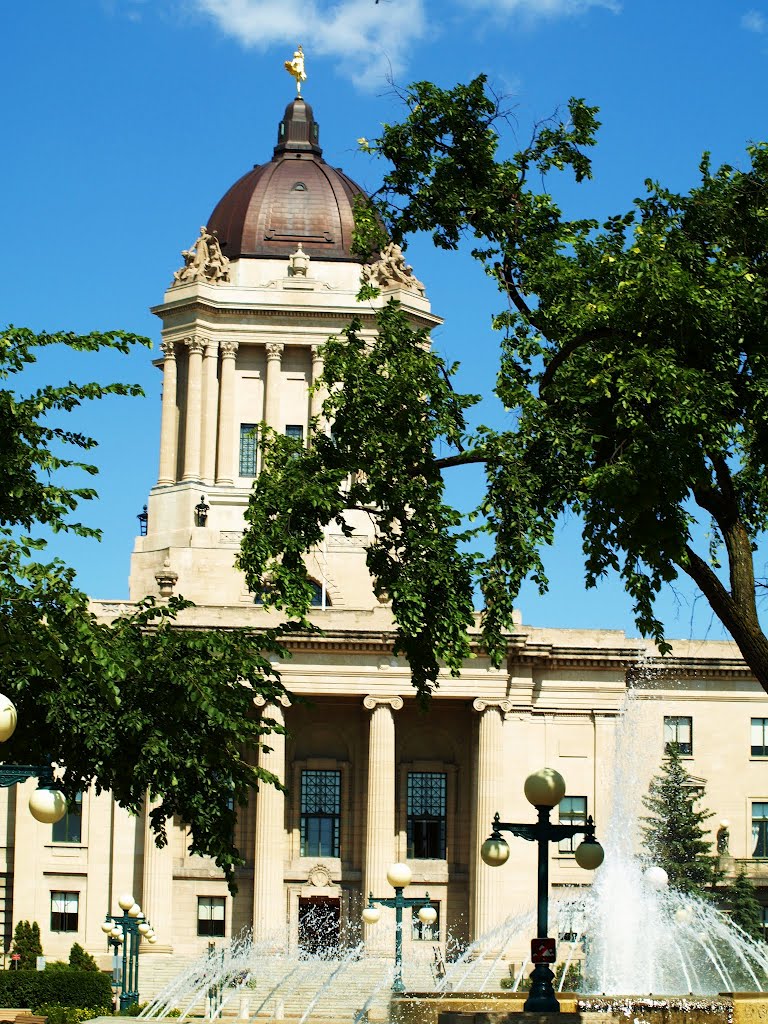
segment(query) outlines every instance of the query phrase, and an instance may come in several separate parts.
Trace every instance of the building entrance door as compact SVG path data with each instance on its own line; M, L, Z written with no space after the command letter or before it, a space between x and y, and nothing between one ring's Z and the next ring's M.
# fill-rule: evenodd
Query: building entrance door
M299 946L304 956L334 956L338 951L340 934L340 899L331 897L299 898L298 933Z

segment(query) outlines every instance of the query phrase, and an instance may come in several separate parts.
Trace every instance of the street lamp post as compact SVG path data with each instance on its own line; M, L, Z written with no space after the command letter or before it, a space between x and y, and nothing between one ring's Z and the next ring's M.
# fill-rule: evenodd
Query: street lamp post
M46 764L32 765L0 763L0 788L6 788L34 777L38 778L38 787L31 795L29 801L29 810L34 818L44 824L54 824L66 814L67 802L63 793L57 788L50 761ZM14 704L5 695L0 695L0 743L7 741L14 733L17 721L17 713Z
M524 785L525 796L538 812L538 821L534 824L501 822L497 812L492 823L492 835L482 844L481 857L485 863L494 867L501 866L509 859L510 849L500 832L506 831L526 840L538 842L537 937L531 944L531 958L535 965L530 977L531 989L523 1009L528 1012L560 1012L552 983L554 975L547 963L556 961L556 940L548 938L548 844L583 833L584 839L575 852L575 860L582 868L593 870L600 866L604 857L603 847L595 839L595 828L591 815L584 824L553 824L550 820L550 812L565 796L565 782L558 772L545 768L528 776Z
M395 891L395 898L375 898L370 892L368 906L362 911L362 919L367 924L373 924L379 921L381 906L395 910L395 970L392 991L400 993L405 991L402 975L402 917L404 908L419 907L418 916L423 925L432 925L437 917L437 910L431 905L428 892L424 897L403 897L403 891L411 882L411 870L404 863L397 863L390 866L387 872L387 880Z
M121 1010L139 1002L138 979L139 947L142 936L151 944L156 942L154 931L146 920L140 907L131 894L122 894L118 901L123 915L114 915L107 913L106 918L101 927L107 938L108 945L113 948L115 956L119 956L119 950L122 945L122 966L116 981L121 990L119 1000Z

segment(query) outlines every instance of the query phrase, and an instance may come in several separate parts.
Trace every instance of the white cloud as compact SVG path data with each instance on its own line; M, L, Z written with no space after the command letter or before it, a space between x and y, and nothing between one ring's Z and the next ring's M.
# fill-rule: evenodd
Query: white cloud
M741 19L741 27L749 31L761 34L768 31L768 20L763 14L758 11L753 9L744 14Z
M278 44L286 45L286 58L290 57L296 45L301 42L307 52L338 58L346 75L361 86L369 88L381 87L391 71L395 75L403 71L411 48L427 32L423 0L406 0L377 4L370 0L340 0L334 3L327 0L194 0L194 6L214 21L223 32L237 39L244 45L262 50Z
M499 13L508 14L515 13L530 21L582 14L591 7L602 7L618 13L621 8L620 0L463 0L469 6L478 6L489 7Z

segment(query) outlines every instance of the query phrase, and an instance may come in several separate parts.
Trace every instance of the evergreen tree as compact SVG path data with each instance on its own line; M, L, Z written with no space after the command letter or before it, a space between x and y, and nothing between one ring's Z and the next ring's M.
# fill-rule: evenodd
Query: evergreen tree
M707 891L720 877L716 858L710 854L711 846L704 823L713 813L695 806L704 794L692 790L677 744L671 744L659 775L652 778L648 795L642 799L650 815L641 819L646 823L642 828L648 858L667 872L670 886L680 891L697 895L705 895Z
M12 954L20 955L19 969L35 970L36 966L36 958L43 955L39 926L37 922L19 921L15 927Z
M87 952L79 943L74 943L69 954L69 966L77 970L94 972L100 970L92 955Z
M757 897L755 887L751 881L741 870L726 890L725 895L730 904L731 920L754 939L759 941L763 941L762 909Z

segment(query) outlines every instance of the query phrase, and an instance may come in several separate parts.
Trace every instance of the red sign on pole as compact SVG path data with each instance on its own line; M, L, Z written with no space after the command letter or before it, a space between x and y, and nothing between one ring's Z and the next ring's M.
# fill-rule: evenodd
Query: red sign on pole
M19 954L12 954L11 959L13 961L17 961L21 959L21 955Z
M554 963L556 960L556 938L536 938L531 941L531 961L535 964L541 964Z

